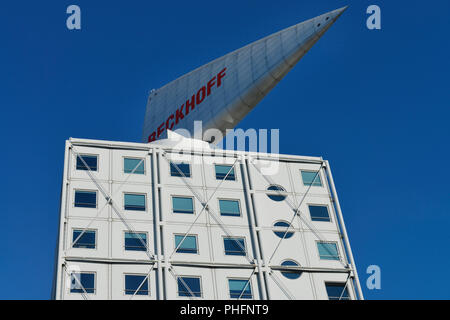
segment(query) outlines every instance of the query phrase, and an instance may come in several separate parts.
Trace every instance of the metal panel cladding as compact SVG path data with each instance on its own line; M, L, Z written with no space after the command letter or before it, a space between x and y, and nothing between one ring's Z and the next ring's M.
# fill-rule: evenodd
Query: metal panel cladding
M149 142L166 137L167 130L186 129L194 137L194 121L202 121L203 130L215 128L225 134L226 130L234 128L271 90L293 67L338 18L347 7L335 10L298 24L273 34L215 60L185 75L150 93L144 123L143 142Z

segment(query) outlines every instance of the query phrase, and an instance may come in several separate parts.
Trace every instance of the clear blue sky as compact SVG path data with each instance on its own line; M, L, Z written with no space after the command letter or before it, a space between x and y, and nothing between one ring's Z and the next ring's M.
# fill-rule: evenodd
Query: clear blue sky
M375 264L382 268L382 291L363 290L368 299L450 298L448 287L450 228L450 171L448 167L450 127L449 57L450 1L321 0L317 1L269 0L246 1L62 1L0 1L0 74L2 163L0 257L0 299L46 299L50 297L63 162L64 141L70 137L131 141L140 141L146 102L148 92L213 59L278 30L347 4L351 7L294 69L239 126L243 128L281 128L281 153L320 156L330 160L361 279L365 283L367 266ZM77 3L82 9L82 31L76 32L65 29L66 7ZM382 8L382 31L370 31L365 27L366 7L376 3Z

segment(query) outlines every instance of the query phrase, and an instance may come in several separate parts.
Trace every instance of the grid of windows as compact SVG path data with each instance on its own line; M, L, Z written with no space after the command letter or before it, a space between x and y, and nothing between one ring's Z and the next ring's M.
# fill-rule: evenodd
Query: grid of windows
M221 199L220 201L219 199L219 204L220 212L221 216L240 216L241 214L239 202L239 200L229 200Z
M215 169L216 179L219 180L235 181L236 179L235 170L233 166L231 165L215 165Z
M136 211L145 211L146 209L146 198L144 194L131 194L125 193L124 196L124 208L125 210Z
M246 256L246 251L245 240L244 238L236 237L225 237L224 240L225 255L238 256Z
M188 178L192 176L191 175L190 165L186 163L172 163L171 161L170 166L170 172L171 176L176 177L184 177Z
M96 274L92 272L79 272L70 274L71 280L70 293L95 293ZM149 275L124 274L124 294L129 295L149 295ZM201 277L197 276L177 276L178 296L183 297L202 297ZM72 229L72 248L96 249L97 230ZM230 299L253 299L251 283L248 279L239 279L228 279ZM139 232L140 233L125 232L124 242L126 251L147 251L148 242L147 233ZM183 253L198 254L198 242L197 235L174 235L174 239L177 253ZM247 251L244 237L223 237L225 255L232 256L247 256ZM97 208L97 191L76 190L74 203L75 207L86 208ZM146 211L146 194L140 194L124 193L124 210ZM337 242L317 242L318 251L321 260L340 260ZM194 214L194 205L192 197L172 196L173 213ZM325 283L327 293L330 300L346 300L350 299L349 293L345 283ZM235 217L241 216L241 210L239 200L219 199L220 215ZM145 161L141 158L123 158L124 164L124 174L145 174ZM98 155L82 155L76 158L76 170L85 170L98 171ZM327 205L308 205L311 221L331 221ZM216 179L236 181L235 168L230 165L215 165ZM319 172L300 170L304 186L322 186L322 182ZM191 169L188 163L170 163L170 175L177 177L191 177ZM270 185L267 189L267 196L274 201L283 201L287 197L286 190L278 185ZM279 221L274 224L274 232L278 237L287 239L293 236L294 232L289 230L290 224L284 221ZM286 279L298 279L303 272L295 270L284 270L280 272ZM280 266L286 266L299 267L298 263L292 260L284 260Z
M141 233L125 232L125 250L130 251L147 251L147 234L145 233Z
M148 275L142 274L124 274L124 295L150 295L149 284L149 279ZM96 288L95 277L95 272L80 272L70 274L71 279L70 290L71 293L86 293L91 294L95 293ZM178 276L177 281L178 297L202 297L201 281L201 277L193 276ZM231 299L253 299L252 287L250 279L228 278L229 295ZM325 287L329 300L350 300L349 292L346 283L325 282ZM302 272L293 271L291 272L283 271L282 275L289 279L298 279ZM283 266L299 266L295 261L287 260L282 263Z
M98 169L98 164L97 166L98 161L98 157L95 155L78 155L76 159L76 169L79 170L84 170L97 171Z
M193 235L175 235L175 244L176 252L179 253L189 253L196 254L198 253L197 240L197 236Z
M145 166L144 159L130 158L124 158L124 173L129 174L139 174L144 175L145 173Z
M126 295L149 295L149 291L148 276L146 275L136 275L126 274L125 277L125 288L124 290Z
M74 231L73 229L72 246L74 248L78 248L95 249L96 247L96 232L95 230L91 230L75 229Z
M318 242L317 244L319 255L321 260L340 260L337 245L337 243L333 242Z
M97 192L93 191L84 191L78 190L76 191L75 192L75 198L74 205L75 207L86 208L96 208L97 206Z
M186 214L194 214L194 209L193 198L191 197L185 197L173 196L172 199L172 203L173 213Z
M313 221L322 221L329 222L330 220L330 218L327 206L319 205L309 205L309 210L312 222Z

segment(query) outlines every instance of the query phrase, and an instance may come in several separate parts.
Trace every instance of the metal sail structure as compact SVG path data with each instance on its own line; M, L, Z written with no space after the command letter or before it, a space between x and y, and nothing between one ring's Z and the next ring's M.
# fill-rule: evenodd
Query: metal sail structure
M158 139L166 138L168 130L185 129L194 137L194 121L202 121L202 127L203 131L214 128L219 130L225 137L226 130L234 128L271 90L297 63L343 13L347 6L321 15L268 36L230 53L178 78L159 89L152 91L148 99L143 132L143 142L151 142Z

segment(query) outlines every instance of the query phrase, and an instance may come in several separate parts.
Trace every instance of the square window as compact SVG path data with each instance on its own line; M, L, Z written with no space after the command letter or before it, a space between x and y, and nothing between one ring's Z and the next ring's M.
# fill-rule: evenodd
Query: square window
M98 157L95 155L77 155L76 160L76 169L79 170L84 170L97 171L98 167L97 164L98 160L97 162Z
M189 197L177 197L175 195L172 199L173 213L188 214L194 214L194 211L193 198Z
M97 206L97 193L94 191L82 191L78 190L76 191L75 192L75 204L74 202L75 207L88 208L96 208Z
M186 163L172 163L171 161L170 166L170 173L172 177L184 177L188 178L191 177L190 165Z
M229 279L228 282L229 282L230 298L233 299L253 299L251 287L251 283L249 279Z
M71 275L71 279L70 292L73 293L95 293L95 273L85 273L81 272L83 273L72 273Z
M199 277L179 277L177 278L178 290L178 296L181 297L200 297L202 296L200 279Z
M237 200L219 200L219 202L220 212L221 216L239 216L241 215L239 201Z
M179 248L175 251L178 253L189 253L196 254L198 253L197 242L197 237L194 235L186 235L188 236L182 235L175 235L175 248Z
M148 276L146 275L134 275L126 274L125 277L125 294L128 295L149 295Z
M74 229L73 232L72 247L74 248L78 248L95 249L96 247L96 231L94 230L85 230L84 233L82 229Z
M350 300L350 298L349 293L345 284L346 283L327 283L325 284L329 300Z
M147 251L147 234L145 233L139 233L125 232L125 250L130 251Z
M128 158L124 158L124 173L129 174L139 174L144 175L145 173L145 168L144 159Z
M309 210L312 222L313 221L324 221L329 222L330 220L329 214L327 206L315 205L309 205Z
M319 253L320 259L323 260L340 260L338 251L337 246L337 244L333 242L318 242L317 245Z
M303 180L303 184L306 186L322 186L321 178L320 177L320 173L318 172L305 171L301 171L302 178Z
M246 256L245 238L224 237L224 241L225 255L240 256Z
M146 209L146 198L144 194L129 194L125 193L124 196L124 208L125 210L138 211L145 211Z
M215 165L215 169L216 177L217 180L221 180L226 179L224 180L230 181L234 181L236 180L235 171L234 167L231 165Z

